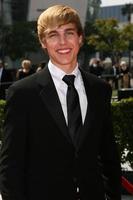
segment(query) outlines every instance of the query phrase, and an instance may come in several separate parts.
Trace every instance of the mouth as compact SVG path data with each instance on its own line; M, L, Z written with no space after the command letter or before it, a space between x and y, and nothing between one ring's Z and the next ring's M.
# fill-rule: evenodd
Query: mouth
M62 54L67 54L71 52L71 49L69 48L65 49L59 49L58 48L57 53Z

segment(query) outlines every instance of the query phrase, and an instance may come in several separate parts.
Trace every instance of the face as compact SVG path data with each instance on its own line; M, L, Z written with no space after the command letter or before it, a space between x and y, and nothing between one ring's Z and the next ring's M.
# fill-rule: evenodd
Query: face
M79 36L77 32L77 30L74 24L70 23L68 24L66 24L59 27L51 28L53 29L48 29L45 34L45 38L42 41L42 47L47 49L47 51L52 62L54 64L58 67L67 72L73 71L77 63L77 55L82 42L82 35Z
M30 64L26 64L22 67L26 70L29 70L30 68Z

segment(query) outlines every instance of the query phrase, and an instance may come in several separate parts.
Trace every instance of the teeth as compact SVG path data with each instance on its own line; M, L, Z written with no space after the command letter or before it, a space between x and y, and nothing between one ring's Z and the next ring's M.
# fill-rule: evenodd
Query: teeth
M65 49L63 50L58 50L59 53L64 53L62 54L66 53L69 53L70 51L70 49Z

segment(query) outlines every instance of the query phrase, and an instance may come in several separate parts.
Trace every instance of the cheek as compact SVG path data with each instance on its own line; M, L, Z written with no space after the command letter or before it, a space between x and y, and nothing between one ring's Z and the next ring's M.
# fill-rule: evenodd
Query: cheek
M81 46L81 41L77 40L75 42L75 50L76 48L78 51Z
M47 41L43 41L41 44L43 48L48 49L53 49L57 44L54 42L50 43L52 42Z
M73 44L74 44L76 48L80 48L82 45L82 37L80 35L79 37L77 36L73 42Z
M46 45L46 43L42 42L41 43L42 48L47 48Z

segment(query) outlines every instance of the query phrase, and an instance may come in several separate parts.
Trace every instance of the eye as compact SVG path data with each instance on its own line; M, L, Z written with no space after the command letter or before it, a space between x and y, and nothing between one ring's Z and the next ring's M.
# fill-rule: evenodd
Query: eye
M51 32L47 34L47 38L52 39L56 37L57 37L58 34L57 33L53 31L54 32Z
M67 31L66 34L69 35L74 35L74 31Z
M50 38L58 36L57 35L57 33L52 33L47 36Z

